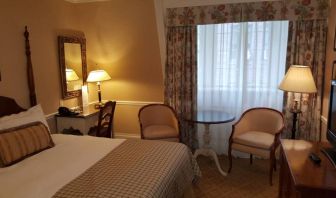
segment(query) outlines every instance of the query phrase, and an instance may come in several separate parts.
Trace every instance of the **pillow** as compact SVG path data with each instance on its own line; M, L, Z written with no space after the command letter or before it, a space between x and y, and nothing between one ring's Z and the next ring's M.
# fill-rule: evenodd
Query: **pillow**
M7 116L1 117L0 120L0 130L8 129L30 123L38 121L42 122L47 127L48 131L50 131L44 114L42 108L40 104L37 105L31 108L26 111L18 113L19 114L14 114Z
M54 146L52 139L49 132L44 124L40 122L31 123L17 127L0 131L0 164L3 164L3 166L8 166L20 161L30 156L46 149L50 148Z

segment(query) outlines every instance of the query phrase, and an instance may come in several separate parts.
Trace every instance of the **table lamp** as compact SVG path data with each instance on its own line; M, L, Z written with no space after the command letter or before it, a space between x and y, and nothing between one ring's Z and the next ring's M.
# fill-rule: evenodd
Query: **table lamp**
M75 71L72 69L68 69L67 67L66 72L66 80L67 82L79 80L79 78Z
M279 89L284 91L296 93L305 93L307 94L312 93L316 93L317 91L313 76L311 72L311 70L309 66L296 65L292 65L287 72L285 76L279 86ZM293 123L292 134L291 138L295 140L296 126L297 118L297 114L301 113L299 101L301 99L297 100L295 97L294 99L294 103L291 107L290 112L293 113Z
M99 104L95 107L100 107L102 105L101 96L101 92L100 83L103 81L110 80L111 78L107 72L103 70L94 70L89 73L87 80L87 82L96 82L98 87L98 94Z

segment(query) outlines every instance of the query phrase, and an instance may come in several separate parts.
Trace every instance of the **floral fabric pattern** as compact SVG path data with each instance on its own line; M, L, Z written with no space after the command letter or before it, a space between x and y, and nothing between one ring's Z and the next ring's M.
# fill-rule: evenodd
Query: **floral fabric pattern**
M328 16L329 5L329 1L327 0L284 0L284 4L286 5L284 10L285 12L286 18L292 20L294 19L299 20L303 20L322 19L326 19Z
M278 1L269 1L249 3L226 4L218 5L177 8L171 8L167 9L167 22L166 26L188 26L206 24L214 24L219 23L257 21L280 20L286 20L295 21L300 20L327 19L329 8L329 0L280 0Z
M191 148L195 148L197 145L197 140L195 137L196 129L195 125L184 120L187 116L195 114L197 96L196 95L197 86L196 83L197 67L196 60L196 46L197 42L196 37L196 26L191 27L169 27L167 33L167 55L165 83L165 103L173 107L177 113L180 120L181 127L182 141ZM191 16L187 9L184 16Z
M327 36L327 20L307 20L305 21L291 21L289 25L289 29L286 64L287 68L295 64L306 65L311 67L312 72L317 89L317 94L302 94L300 99L302 113L299 116L298 129L297 138L315 141L318 141L320 137L320 125L321 105L323 85L323 74L325 63L326 35ZM294 98L293 94L285 94L289 96L285 101L284 113L285 112L286 123L284 137L289 138L291 133L293 115L289 110Z
M207 7L208 13L210 13L209 16L210 20L213 20L215 24L216 23L236 22L239 22L241 17L241 12L242 4L230 4L226 5L222 5ZM205 21L207 20L203 20L203 23L207 22Z
M243 4L242 11L242 20L240 21L261 21L280 20L284 20L285 16L283 12L283 2L276 2L270 1L272 2L263 2L253 3Z

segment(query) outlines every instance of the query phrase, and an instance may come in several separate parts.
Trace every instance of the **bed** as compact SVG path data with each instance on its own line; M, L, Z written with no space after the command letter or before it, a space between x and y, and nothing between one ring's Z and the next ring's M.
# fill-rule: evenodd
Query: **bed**
M183 197L185 193L200 176L200 172L198 166L189 149L184 144L168 142L147 140L134 140L101 138L86 136L79 136L56 134L51 134L54 146L28 157L12 165L0 168L0 197L23 197L27 198L34 197ZM13 109L15 113L21 113L12 115L16 116L21 114L23 109L15 104L15 107L7 108L5 113L0 108L0 115L5 115L11 113L8 109ZM5 107L11 106L2 100L9 99L0 96L0 106ZM0 129L0 145L2 132ZM4 126L0 120L0 125ZM7 118L5 116L0 119Z
M34 106L36 102L34 83L30 82L29 88L31 103L33 107L27 110L21 107L11 98L0 96L0 197L9 197L13 198L20 197L30 198L45 197L73 197L88 197L92 198L99 197L179 197L188 196L192 185L201 175L198 165L187 146L177 143L159 141L115 139L101 138L86 136L78 136L58 134L51 134L46 126L44 115L39 106ZM27 154L25 149L29 147L22 139L27 137L21 134L30 134L34 139L34 145L42 146L45 139L49 141L48 147ZM6 162L8 150L15 151L21 155L28 154L10 163ZM32 65L29 57L27 56L28 81L32 81ZM37 119L32 112L41 114ZM39 139L39 133L44 133L43 138ZM17 143L10 145L8 139ZM29 41L26 35L26 45L28 40L28 51L29 49ZM35 133L35 127L40 130ZM20 145L20 148L15 148L15 145ZM14 118L15 122L10 121ZM20 119L25 121L21 123Z

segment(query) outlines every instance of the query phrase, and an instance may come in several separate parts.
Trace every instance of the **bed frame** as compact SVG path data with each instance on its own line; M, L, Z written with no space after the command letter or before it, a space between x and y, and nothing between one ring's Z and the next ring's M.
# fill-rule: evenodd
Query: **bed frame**
M31 59L31 54L29 38L29 34L27 26L25 26L24 36L25 38L25 52L27 60L26 66L27 74L27 82L29 90L30 105L34 107L37 103L36 96L34 79L32 62ZM8 97L0 96L0 117L16 113L18 113L25 110L25 109L19 106L14 99Z
M31 106L35 106L37 103L36 96L34 79L33 68L31 58L31 54L29 38L29 34L27 26L25 26L25 30L24 34L25 40L25 52L27 60L27 81L29 89L29 93L30 103Z
M12 114L15 114L20 112L25 111L25 109L21 107L16 103L14 99L2 96L0 96L0 117Z

